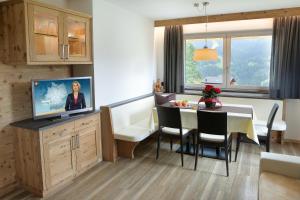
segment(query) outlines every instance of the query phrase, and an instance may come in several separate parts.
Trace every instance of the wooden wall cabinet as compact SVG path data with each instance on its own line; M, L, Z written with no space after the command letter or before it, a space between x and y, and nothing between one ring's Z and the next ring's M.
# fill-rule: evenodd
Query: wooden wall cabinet
M71 182L75 178L102 160L100 125L100 113L96 113L59 125L49 128L44 128L40 132L22 128L16 128L16 154L17 178L23 187L37 195L43 197L61 189L65 185Z
M3 62L7 64L27 64L31 65L38 64L92 64L91 25L91 16L70 10L62 9L35 1L29 0L17 0L0 3L0 40L4 40L0 45L0 57Z

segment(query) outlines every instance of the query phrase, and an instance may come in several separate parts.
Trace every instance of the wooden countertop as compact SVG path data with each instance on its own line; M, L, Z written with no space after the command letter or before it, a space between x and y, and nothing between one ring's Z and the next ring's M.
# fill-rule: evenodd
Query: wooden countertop
M54 127L72 121L86 117L93 114L100 113L100 110L96 110L94 111L83 113L77 114L67 118L50 118L34 120L35 119L31 118L20 121L15 122L10 124L10 125L15 127L28 129L36 131L39 131Z

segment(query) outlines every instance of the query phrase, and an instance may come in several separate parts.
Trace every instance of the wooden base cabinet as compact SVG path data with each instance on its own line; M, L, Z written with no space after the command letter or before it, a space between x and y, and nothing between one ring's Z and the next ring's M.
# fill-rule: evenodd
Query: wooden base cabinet
M100 125L100 113L95 114L49 128L45 127L40 132L22 128L16 128L16 137L17 177L22 186L23 186L28 190L39 196L44 197L58 190L62 189L63 186L71 182L76 177L95 165L102 160Z
M78 148L76 153L77 157L76 163L77 169L77 173L79 174L83 172L88 168L94 163L96 162L97 158L97 145L94 143L98 140L97 131L95 128L91 127L83 130L78 134Z

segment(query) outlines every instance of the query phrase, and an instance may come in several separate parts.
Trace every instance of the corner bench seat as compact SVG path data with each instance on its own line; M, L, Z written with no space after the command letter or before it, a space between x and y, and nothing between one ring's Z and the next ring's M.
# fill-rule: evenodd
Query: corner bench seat
M279 199L294 200L298 200L300 196L300 157L288 155L279 154L264 152L262 152L261 155L260 165L260 169L258 193L258 199L263 200L271 200L269 199L275 200Z
M113 133L113 137L116 143L118 156L129 158L134 158L134 150L138 143L144 140L152 134L157 131L157 125L155 127L152 113L153 111L153 107L155 107L154 96L147 96L147 97L132 101L128 103L124 103L120 105L114 106L110 108L111 112L111 117Z
M284 121L274 121L273 123L272 130L275 131L286 131L286 122ZM260 120L255 120L254 123L257 127L258 126L266 127L267 123L266 121Z
M263 200L272 199L272 200L281 199L291 200L295 199L295 200L300 198L300 180L278 174L272 173L264 172L260 175L259 182L259 188L260 192L259 199Z
M133 142L139 142L145 139L155 132L157 129L150 128L144 125L146 120L141 120L141 121L117 130L115 130L114 134L114 138L119 140L123 140Z

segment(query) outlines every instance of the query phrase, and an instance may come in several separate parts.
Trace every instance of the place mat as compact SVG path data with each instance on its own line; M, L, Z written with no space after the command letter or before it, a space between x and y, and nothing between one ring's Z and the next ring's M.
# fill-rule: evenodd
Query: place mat
M248 114L252 116L252 120L253 118L253 108L251 107L246 106L230 105L226 105L218 106L214 108L207 108L206 109L205 104L199 104L198 107L196 105L192 106L185 107L185 109L195 109L207 111L211 111L224 112L233 113ZM171 107L174 107L173 103L169 102L166 103L161 106Z
M198 110L216 111L221 112L239 113L246 114L250 114L252 117L253 119L253 109L249 107L245 107L231 106L224 105L222 106L218 106L214 108L206 108L205 105L203 106L198 106Z

